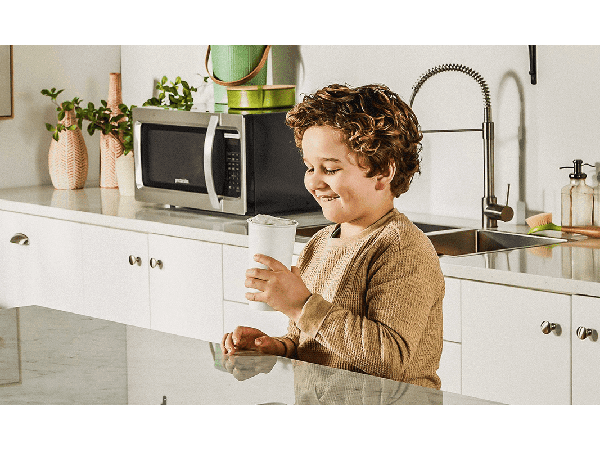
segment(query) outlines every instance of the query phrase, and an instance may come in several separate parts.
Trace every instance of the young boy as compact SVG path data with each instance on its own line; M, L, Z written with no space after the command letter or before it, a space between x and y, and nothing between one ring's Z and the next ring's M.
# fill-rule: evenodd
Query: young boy
M274 258L256 254L255 259L271 269L248 269L245 284L262 292L245 294L248 300L265 302L290 317L287 336L273 338L254 328L239 327L224 336L222 345L225 355L249 349L439 389L441 384L437 373L442 347L442 301L444 294L444 280L436 253L428 238L402 214L394 208L393 199L407 191L415 173L419 172L420 133L417 120L412 111L397 95L381 84L355 88L334 84L306 97L287 114L287 123L294 131L296 143L301 150L306 167L305 186L319 203L326 218L334 223L315 234L305 247L296 266L289 270Z

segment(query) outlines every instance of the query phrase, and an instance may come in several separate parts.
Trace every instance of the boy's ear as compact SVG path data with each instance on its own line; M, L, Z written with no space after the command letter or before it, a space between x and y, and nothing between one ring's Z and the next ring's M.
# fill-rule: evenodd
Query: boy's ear
M375 186L377 190L383 190L385 187L390 185L392 180L395 175L395 165L393 161L391 161L387 171L376 176L377 181Z

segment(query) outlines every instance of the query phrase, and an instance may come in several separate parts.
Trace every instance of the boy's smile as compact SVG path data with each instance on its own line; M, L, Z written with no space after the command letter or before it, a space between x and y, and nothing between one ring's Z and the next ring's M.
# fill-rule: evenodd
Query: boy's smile
M357 234L379 219L393 208L393 198L389 186L390 177L379 175L367 178L366 169L359 166L353 153L342 140L341 132L329 126L312 126L305 131L302 141L303 158L307 169L305 175L305 186L321 206L324 216L330 221L342 224L342 236L347 237Z

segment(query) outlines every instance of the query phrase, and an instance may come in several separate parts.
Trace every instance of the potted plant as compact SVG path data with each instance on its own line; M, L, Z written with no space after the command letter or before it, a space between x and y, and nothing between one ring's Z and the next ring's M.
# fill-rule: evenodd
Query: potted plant
M53 102L57 105L58 117L58 123L56 127L47 123L46 128L53 133L53 139L58 141L61 131L77 131L81 134L83 121L89 122L86 129L89 135L93 135L98 130L104 135L112 136L122 144L124 156L128 157L121 162L130 167L122 169L133 175L133 127L132 112L136 105L128 106L119 102L117 115L113 113L106 100L102 100L97 108L92 102L88 102L86 107L80 107L81 100L77 98L59 105L55 99L63 90L50 89L52 90L43 89L41 93L52 98ZM158 97L153 97L144 102L143 106L153 106L190 111L193 105L192 93L198 90L192 86L178 76L174 82L170 82L164 75L156 85L156 89L160 92ZM73 115L78 120L66 124L61 120L68 115ZM120 189L122 195L132 195L133 181L130 184L132 188L125 192ZM86 160L86 176L87 174L87 158Z
M49 90L45 89L40 92L44 95L48 96L56 107L57 115L57 121L56 126L46 122L46 127L52 134L48 158L49 172L53 186L57 189L80 189L84 187L88 172L88 154L80 125L76 122L75 112L79 106L81 100L76 97L71 100L58 103L57 98L64 90L53 88Z
M178 76L174 82L170 82L166 76L163 76L161 80L157 82L156 89L160 92L158 97L153 97L147 100L142 106L157 106L165 108L169 108L188 111L193 107L193 101L192 92L197 92L197 88L189 85L185 80L183 80ZM181 86L181 93L178 91Z

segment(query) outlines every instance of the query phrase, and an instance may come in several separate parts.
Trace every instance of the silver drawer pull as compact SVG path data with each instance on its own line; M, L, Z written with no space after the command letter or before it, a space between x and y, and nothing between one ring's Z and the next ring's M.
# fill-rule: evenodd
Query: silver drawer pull
M10 243L12 243L20 245L29 245L29 239L26 235L21 233L17 233L10 239Z
M141 259L140 257L136 257L132 255L130 255L129 258L129 264L132 265L136 265L141 266Z
M578 327L576 331L576 334L579 339L584 340L589 337L591 341L593 341L597 339L597 334L596 330L588 328L582 327Z
M151 268L155 268L158 266L159 269L162 269L163 265L163 262L160 260L153 258L150 259L150 264Z
M540 326L541 329L544 334L548 334L553 331L556 335L560 335L561 329L560 325L555 323L551 323L547 321L543 321Z

